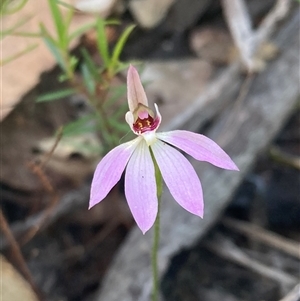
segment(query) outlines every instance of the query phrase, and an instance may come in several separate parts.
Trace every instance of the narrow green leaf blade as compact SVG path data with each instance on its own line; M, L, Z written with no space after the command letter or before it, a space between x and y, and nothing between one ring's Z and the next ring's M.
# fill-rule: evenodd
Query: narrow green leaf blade
M36 102L40 103L41 102L49 102L55 100L56 100L72 95L76 93L76 90L72 89L63 89L65 90L61 90L44 94L38 97L36 101Z
M88 92L90 95L94 95L95 93L96 84L94 79L87 65L83 63L81 66L81 71L83 78L85 86L86 87Z
M108 43L107 38L105 31L105 22L100 18L99 17L96 24L97 34L97 46L102 59L104 59L103 60L105 67L108 67L110 63L110 59Z
M65 30L64 19L58 6L57 0L48 0L48 3L50 8L51 14L53 18L59 42L62 42L65 32Z
M100 81L100 75L99 77L100 72L97 69L94 61L88 52L86 48L81 48L80 51L83 57L84 61L84 62L88 68L92 75L95 79L95 80Z
M46 45L52 54L55 58L57 62L61 68L62 70L66 71L66 68L63 57L62 56L59 49L56 44L54 40L49 36L44 34L43 37L43 39Z
M4 65L9 63L16 59L33 50L38 47L38 44L33 44L31 45L30 45L23 50L17 53L5 58L2 60L0 60L0 67L4 66Z
M88 23L83 25L77 29L69 35L69 42L70 42L74 39L81 36L83 34L89 30L93 28L94 28L96 23L94 22L90 22L92 23Z
M96 124L95 119L96 115L94 113L82 117L74 121L69 123L63 127L63 135L66 136L70 136L94 132L96 128Z
M104 109L106 109L110 107L112 105L119 99L124 95L126 94L127 86L126 84L122 84L116 87L113 87L109 90L111 90L111 96L105 101L104 105ZM127 106L127 101L126 104Z
M120 55L127 41L129 36L133 30L136 26L137 25L132 25L128 27L125 30L122 34L114 48L112 55L110 66L110 70L115 70L118 64Z

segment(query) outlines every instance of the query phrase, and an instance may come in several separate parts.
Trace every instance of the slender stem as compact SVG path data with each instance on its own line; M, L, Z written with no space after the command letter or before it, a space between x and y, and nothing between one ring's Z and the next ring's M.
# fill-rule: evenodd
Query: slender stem
M154 226L154 235L152 251L152 270L153 286L152 297L152 301L158 301L159 284L158 269L158 261L157 259L159 243L160 225L160 197L158 200L158 212Z
M163 189L163 185L162 176L156 161L152 152L151 150L151 153L155 168L155 173L157 189L158 209L158 211L156 219L154 225L154 235L153 239L152 256L152 272L153 284L152 297L152 301L158 301L159 293L159 285L158 264L158 259L157 261L159 244L160 228L160 210L161 198Z

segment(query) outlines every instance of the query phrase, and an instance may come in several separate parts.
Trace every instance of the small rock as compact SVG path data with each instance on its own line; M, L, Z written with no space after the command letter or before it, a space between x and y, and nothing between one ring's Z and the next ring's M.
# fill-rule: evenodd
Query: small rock
M119 1L117 0L76 0L74 4L75 8L83 12L90 13L96 13L103 18L105 18L112 14L115 10Z
M175 1L173 0L131 0L129 3L129 8L131 12L140 26L146 28L152 28L159 24L166 15L169 9Z
M7 260L4 256L0 255L1 277L1 301L19 301L21 300L26 301L39 301L36 295L29 284Z
M219 27L207 26L203 27L197 28L193 30L190 36L190 46L193 52L195 52L198 56L206 61L213 63L213 64L222 65L230 63L233 59L234 53L234 45L231 37L229 32Z
M217 5L218 5L218 1L202 0L177 0L172 6L169 11L166 20L166 25L167 31L176 32L183 32L192 26L200 20L202 16L206 13L208 9Z

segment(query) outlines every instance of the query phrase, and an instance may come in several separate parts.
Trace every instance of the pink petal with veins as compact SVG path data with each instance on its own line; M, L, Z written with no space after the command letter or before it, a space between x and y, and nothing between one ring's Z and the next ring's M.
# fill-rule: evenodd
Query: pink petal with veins
M201 217L203 217L203 211L204 209L202 189L200 181L194 169L188 160L178 151L164 142L157 140L151 147L155 158L161 172L163 178L173 197L183 208L192 213Z
M216 143L212 140L207 137L206 136L187 131L179 130L174 131L157 133L157 138L162 140L182 150L196 159L202 161L206 161L216 166L224 169L233 170L239 170L235 164L222 148Z
M138 226L142 231L144 233L150 229L154 223L157 215L158 206L157 191L154 166L149 149L145 141L143 139L136 149L129 161L126 169L125 180L125 193L127 201L133 216Z
M91 186L91 192L90 196L89 209L104 199L110 191L120 179L129 159L137 146L141 142L141 138L139 137L131 141L123 144L122 144L115 148L110 151L100 162L96 168Z
M139 75L136 69L131 65L129 66L127 77L127 94L129 109L132 113L137 107L139 102L140 103L148 107L148 101L143 87L141 83Z

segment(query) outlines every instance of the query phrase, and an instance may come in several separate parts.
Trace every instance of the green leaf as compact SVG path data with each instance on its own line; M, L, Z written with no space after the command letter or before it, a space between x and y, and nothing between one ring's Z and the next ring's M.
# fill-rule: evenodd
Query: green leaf
M75 121L69 123L63 127L63 135L65 136L69 136L82 134L87 133L94 132L96 127L95 120L96 116L94 113L82 117L78 119Z
M96 23L94 22L90 22L92 23L88 23L83 25L77 29L69 35L69 42L70 42L74 39L80 36L92 28L94 28Z
M97 123L97 128L99 128L103 141L104 145L105 143L104 148L108 151L118 144L116 142L117 137L107 131L107 127L106 127L104 118L103 118L98 114L96 119Z
M44 35L43 39L46 45L56 60L56 61L62 70L66 71L66 68L64 60L60 52L60 50L57 46L56 42L49 36L48 35Z
M118 66L115 71L117 72L115 73L118 73L126 69L128 69L131 64L135 64L133 62L123 63L124 62L120 62L119 61Z
M109 121L110 125L114 128L113 129L122 133L126 133L131 130L130 129L130 128L127 123L122 123L116 120L112 119L110 119Z
M17 22L10 28L6 30L0 32L0 37L2 40L5 36L13 34L16 29L17 31L17 29L25 24L33 18L33 15L29 15L31 16L26 16L28 17L23 18Z
M128 27L127 27L123 33L122 34L114 48L112 55L111 62L109 67L111 72L115 70L118 64L120 55L127 41L129 36L133 30L136 26L137 25L132 25ZM115 73L114 71L113 73Z
M69 9L73 9L75 8L71 5L63 1L57 0L56 0L59 5L60 3L60 5L65 7Z
M90 72L94 78L95 80L100 82L101 80L99 75L100 73L97 69L95 65L95 63L88 52L87 49L83 48L81 48L80 51L83 57L84 61L84 62L88 68Z
M128 110L128 104L129 103L125 102L124 103L120 105L116 111L114 112L113 117L112 119L117 120L121 117L124 117L125 114Z
M64 19L62 15L58 6L57 0L48 0L48 1L50 8L51 13L55 26L59 42L60 45L63 40L65 35L65 28Z
M105 101L104 106L104 108L108 108L112 105L119 99L124 95L125 95L127 88L126 84L123 84L116 87L112 87L109 89L113 92L111 97Z
M38 47L38 44L34 44L30 45L23 50L6 58L2 60L0 60L0 66L4 66L5 64L9 63L25 54L33 50Z
M72 72L72 75L77 66L79 60L78 59L76 56L73 55L69 57L69 66Z
M106 26L109 25L119 25L122 23L118 20L116 19L108 19L110 20L105 20L105 22L104 22Z
M106 67L108 67L110 63L110 59L108 43L107 38L105 31L105 22L100 18L99 17L96 24L97 34L97 46L102 59L103 59L105 68Z
M24 7L28 0L10 1L12 0L1 0L0 9L0 13L4 15L4 14L6 15L15 13Z
M95 81L86 64L83 63L81 66L81 72L83 77L84 83L86 87L88 92L90 95L94 95L95 93L96 84Z
M56 100L72 95L76 93L76 90L72 89L63 89L65 90L61 90L44 94L38 97L36 101L37 102L49 102L55 100Z
M69 45L70 38L69 40L68 35L69 28L71 24L74 14L74 9L69 9L67 14L65 18L66 20L64 26L65 27L64 30L63 42L65 49L68 49Z

